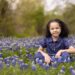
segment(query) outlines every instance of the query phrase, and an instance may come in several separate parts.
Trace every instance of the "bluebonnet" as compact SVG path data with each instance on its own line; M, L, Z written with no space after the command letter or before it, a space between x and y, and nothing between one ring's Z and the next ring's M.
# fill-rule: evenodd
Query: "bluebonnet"
M10 64L10 62L9 58L4 58L4 62L7 64Z
M13 66L16 66L16 60L14 58L11 63L12 63Z
M23 60L21 59L19 60L18 61L19 66L22 62L23 64Z
M47 71L50 67L50 65L48 64L47 65L46 63L45 68Z
M35 71L37 69L34 61L32 61L32 65L31 66L33 71Z
M43 60L44 62L44 57L40 52L36 52L34 56L34 59L38 58Z
M2 47L0 47L0 51L2 51Z
M44 63L40 66L45 69L46 63Z
M60 63L64 61L65 60L61 57L59 58L58 58L57 62Z
M33 60L33 58L32 54L27 54L27 57L31 60Z
M65 66L63 64L62 69L64 72L65 70Z
M75 75L75 70L72 65L71 67L70 65L70 69L71 75Z
M34 64L32 64L32 70L35 71L36 69L36 65Z
M10 67L10 64L8 63L6 63L6 67Z
M38 62L39 65L42 65L43 64L43 60L41 58Z
M20 69L23 70L28 68L28 65L24 63L21 63L20 65Z
M3 63L0 59L0 69L4 68L3 67Z
M41 66L43 69L48 70L50 67L50 65L46 63L42 63Z
M51 56L51 61L53 62L57 61L57 57L56 59L55 56Z
M64 51L59 59L58 57L58 61L59 63L64 62L70 62L70 57L69 53L65 52Z
M73 66L70 66L70 72L72 72L73 68L74 70Z
M70 56L68 52L64 51L66 52L63 52L61 56L65 58L69 57Z
M52 67L52 68L56 69L58 67L58 63L59 62L55 61L51 63Z
M39 58L36 58L35 61L37 63L39 63Z
M62 67L58 73L58 75L65 75L65 67L63 65Z

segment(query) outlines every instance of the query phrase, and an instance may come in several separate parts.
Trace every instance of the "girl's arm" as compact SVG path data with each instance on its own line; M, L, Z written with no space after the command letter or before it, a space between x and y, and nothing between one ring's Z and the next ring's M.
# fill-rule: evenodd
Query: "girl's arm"
M40 46L38 50L38 52L40 52L43 56L48 55L45 51L44 53L44 48L43 48Z
M60 50L61 53L65 52L65 51L69 53L75 53L75 48L72 46L70 46L69 49Z
M62 53L66 51L66 52L71 53L75 53L75 48L72 46L70 46L69 49L60 50L56 53L55 57L58 58L60 57Z
M50 56L45 52L44 53L44 48L43 48L40 46L38 50L38 52L39 52L44 56L45 60L45 62L49 64L51 60Z

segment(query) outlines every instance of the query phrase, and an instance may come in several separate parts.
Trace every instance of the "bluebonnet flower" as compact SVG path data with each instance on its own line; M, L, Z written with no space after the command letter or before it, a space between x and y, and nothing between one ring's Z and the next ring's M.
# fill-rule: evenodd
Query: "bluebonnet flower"
M0 69L4 68L3 67L3 63L0 59Z
M42 63L41 66L43 68L46 70L48 70L50 67L50 65L45 63Z
M59 57L57 61L60 63L63 62L70 62L70 57L69 53L65 52L63 52L60 58Z
M70 65L70 71L71 75L75 75L75 70L72 65L71 67Z
M73 68L74 70L73 66L70 66L70 72L72 72Z
M53 57L52 55L51 60L53 62L57 61L57 57L56 59L54 55Z
M32 70L35 71L36 69L36 65L34 64L32 64Z
M70 62L70 57L69 53L65 52L63 52L61 56L63 61L61 62Z
M65 58L69 57L70 56L68 52L63 52L61 56Z
M36 58L35 61L37 63L39 63L39 58Z
M0 47L0 51L2 51L2 47Z
M8 63L6 63L6 67L10 67L10 64Z
M16 66L16 60L14 58L11 63L12 63L13 66Z
M9 58L4 58L4 62L7 64L10 64L10 62Z
M45 69L46 63L44 63L40 66Z
M56 69L58 67L58 63L59 62L55 61L51 63L52 67L52 68Z
M63 64L62 69L64 72L65 70L65 66Z
M0 53L0 59L2 57L2 53Z
M28 68L28 64L22 63L20 65L20 69L23 70Z
M57 62L59 63L63 62L63 60L61 56L60 58L58 58Z
M12 61L13 60L13 56L9 56L9 60Z
M43 60L41 59L39 59L38 64L41 65L43 64Z
M65 73L65 67L63 65L62 67L58 73L58 75L64 75Z
M17 61L19 62L18 63L19 65L23 63L23 60L21 59Z
M69 56L67 59L67 62L71 62L71 60Z
M72 73L70 74L75 75L75 70L72 70Z
M46 63L45 68L47 71L50 67L50 65L48 64L47 65Z

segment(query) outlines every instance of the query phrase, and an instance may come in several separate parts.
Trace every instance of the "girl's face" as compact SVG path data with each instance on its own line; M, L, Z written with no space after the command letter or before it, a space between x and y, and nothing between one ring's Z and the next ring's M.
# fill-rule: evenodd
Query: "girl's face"
M51 32L52 37L59 37L59 36L61 32L61 28L58 22L51 22L49 26L50 34Z

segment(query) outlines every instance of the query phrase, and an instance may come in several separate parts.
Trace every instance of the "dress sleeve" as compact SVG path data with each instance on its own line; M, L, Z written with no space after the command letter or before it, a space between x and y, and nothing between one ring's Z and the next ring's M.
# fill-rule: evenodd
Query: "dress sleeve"
M46 38L43 38L41 41L40 46L42 46L44 48L48 47L47 46L46 42Z

